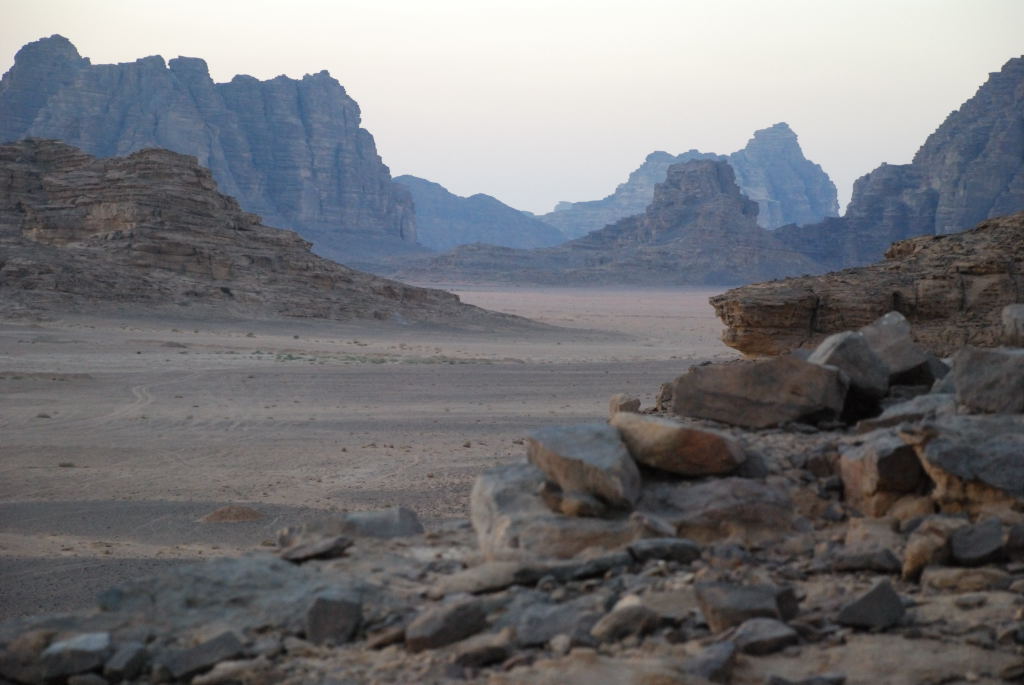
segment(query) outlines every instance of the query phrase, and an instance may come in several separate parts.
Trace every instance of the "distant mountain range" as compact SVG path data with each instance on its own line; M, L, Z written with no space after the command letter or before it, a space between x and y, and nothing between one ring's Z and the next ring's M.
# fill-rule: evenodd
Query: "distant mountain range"
M694 159L714 159L727 161L733 169L740 190L759 205L758 224L770 230L788 224L808 224L839 215L836 187L822 168L804 157L796 135L786 123L778 123L770 127L756 131L743 149L726 156L693 150L677 155L661 151L651 153L640 167L631 173L627 181L619 185L612 194L600 200L570 203L562 201L553 212L537 217L558 228L568 237L579 237L626 217L643 213L653 199L655 186L665 180L669 166Z

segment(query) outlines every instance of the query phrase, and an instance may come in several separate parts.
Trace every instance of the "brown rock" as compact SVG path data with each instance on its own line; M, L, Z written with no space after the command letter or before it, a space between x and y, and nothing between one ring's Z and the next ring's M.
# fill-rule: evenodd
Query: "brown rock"
M685 476L724 475L733 471L746 460L746 456L741 446L731 437L721 432L688 426L672 420L626 413L612 415L610 424L620 431L622 438L634 460L644 465Z
M609 401L609 418L613 418L617 413L621 412L638 413L640 408L641 404L640 399L620 393L612 396Z
M1009 587L1013 579L1006 571L992 567L964 568L950 568L930 566L925 568L921 576L921 585L933 589L941 591L966 592L979 592L993 590L1005 589Z
M840 453L840 472L847 501L867 516L882 516L903 494L915 492L921 486L925 475L914 448L906 443L895 433L883 429L866 435L861 445L845 448Z
M771 360L696 366L675 381L673 411L678 415L709 419L751 428L762 428L799 420L811 421L824 418L835 418L842 412L848 381L837 369L820 366L792 357L782 357Z
M903 554L902 577L907 580L916 580L926 566L945 563L949 559L950 553L949 538L959 528L968 524L965 519L943 516L932 516L920 524L909 537Z

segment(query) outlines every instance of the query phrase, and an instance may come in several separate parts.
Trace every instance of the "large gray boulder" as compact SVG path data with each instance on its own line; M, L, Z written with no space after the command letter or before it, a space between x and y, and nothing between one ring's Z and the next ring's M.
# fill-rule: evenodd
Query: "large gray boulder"
M696 366L675 380L673 410L676 415L710 419L748 428L764 428L798 420L811 421L837 418L842 411L848 387L848 378L836 368L818 365L793 357L780 357L767 360Z
M872 349L863 333L850 331L830 335L812 352L807 361L812 363L839 368L849 377L850 387L869 397L878 398L884 396L888 389L890 372L889 368L879 355Z
M953 361L953 371L957 401L975 412L992 413L1024 413L1024 349L1012 348L982 349L967 346L957 353Z
M890 384L930 384L943 375L945 367L932 355L913 339L910 324L902 314L892 310L870 324L860 329L868 346L888 367L890 375L889 380Z
M533 432L528 436L528 458L565 492L585 492L593 495L614 507L630 510L640 496L640 474L617 430L605 424L583 424L571 426L553 426Z

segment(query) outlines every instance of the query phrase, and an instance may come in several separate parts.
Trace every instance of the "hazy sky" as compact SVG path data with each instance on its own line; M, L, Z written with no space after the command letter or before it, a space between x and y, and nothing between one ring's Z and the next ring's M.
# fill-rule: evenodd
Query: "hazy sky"
M931 131L1010 58L1024 53L1024 0L288 0L0 0L0 71L8 70L20 45L57 32L67 37L94 63L131 61L147 55L203 57L217 82L241 72L268 79L282 73L295 78L327 68L362 106L363 124L375 137L378 150L394 175L409 173L439 182L460 195L485 192L519 208L545 213L559 200L594 200L607 194L654 149L680 153L692 148L727 154L743 146L754 130L784 120L794 127L806 155L823 166L837 184L844 207L855 179L883 162L906 163Z

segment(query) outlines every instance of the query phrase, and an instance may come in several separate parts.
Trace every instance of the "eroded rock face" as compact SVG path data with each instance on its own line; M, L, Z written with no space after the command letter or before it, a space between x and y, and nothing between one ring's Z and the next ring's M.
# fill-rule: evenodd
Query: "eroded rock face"
M356 271L311 254L310 244L293 232L266 227L258 216L242 211L234 199L220 193L210 172L197 164L196 159L165 150L145 150L123 158L97 159L61 142L33 140L0 147L0 279L4 306L66 307L87 301L93 306L143 302L148 307L211 309L225 316L273 315L338 319L456 320L484 315L482 310L461 305L456 296L440 291L416 288Z
M1006 305L1024 300L1024 283L1018 275L1024 268L1024 213L988 220L971 230L953 235L918 237L894 244L887 253L885 261L865 267L817 276L795 278L740 287L710 299L716 313L726 326L722 341L748 355L775 355L797 348L816 344L827 335L867 325L889 311L898 311L910 322L916 341L933 353L944 357L966 344L988 347L998 344L1002 334L1001 310Z
M799 224L814 223L826 217L838 216L838 204L835 186L821 167L805 158L797 141L797 136L786 123L778 123L770 127L756 131L743 149L726 156L692 150L678 155L659 151L651 153L640 167L631 173L627 181L617 187L614 193L600 200L559 204L554 211L541 217L543 221L562 230L568 237L579 237L626 217L643 213L653 198L656 185L664 181L670 165L697 159L727 160L734 171L741 191L759 205L758 224L770 229L792 223Z
M415 250L416 233L411 197L406 189L392 182L389 171L377 154L372 136L360 126L360 107L326 71L294 80L281 75L267 82L239 75L227 83L213 83L204 60L180 57L166 62L159 56L146 57L131 63L92 66L65 37L53 36L24 46L0 84L0 143L31 137L60 139L99 157L123 155L153 146L195 156L212 174L223 191L237 198L244 210L260 214L269 224L292 228L314 243L319 253L347 263L374 254Z

